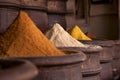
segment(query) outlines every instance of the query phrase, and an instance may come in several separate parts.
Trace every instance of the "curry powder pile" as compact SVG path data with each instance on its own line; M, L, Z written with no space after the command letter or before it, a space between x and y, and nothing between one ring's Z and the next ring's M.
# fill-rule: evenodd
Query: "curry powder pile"
M68 33L73 37L78 40L92 40L92 39L85 35L80 28L76 25L77 26L75 26L72 28L68 30Z
M50 42L44 34L38 29L34 23L30 18L26 12L22 11L21 10L17 17L9 27L5 33L0 36L0 54L1 56L16 57L24 57L28 56L26 57L35 56L57 56L64 55L64 53L56 48L52 42Z

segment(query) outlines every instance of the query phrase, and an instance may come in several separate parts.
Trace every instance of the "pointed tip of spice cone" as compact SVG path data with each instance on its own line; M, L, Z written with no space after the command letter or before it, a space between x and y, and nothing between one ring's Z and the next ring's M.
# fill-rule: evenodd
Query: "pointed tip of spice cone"
M62 29L63 31L63 27L58 23L55 23L53 26L53 28L61 30Z
M20 10L19 14L27 14L25 11L21 10Z
M26 15L28 14L24 11L22 10L20 11L18 16L22 15Z

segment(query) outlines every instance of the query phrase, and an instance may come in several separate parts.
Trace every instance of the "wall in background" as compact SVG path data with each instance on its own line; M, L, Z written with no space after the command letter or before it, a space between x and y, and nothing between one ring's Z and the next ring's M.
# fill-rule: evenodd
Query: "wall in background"
M68 0L67 5L69 12L70 10L74 12L73 13L72 15L68 15L66 16L67 24L67 28L69 28L75 25L79 25L81 29L85 32L90 32L94 34L98 37L108 39L118 39L119 34L118 27L119 29L118 22L118 0L114 0L110 3L106 4L107 3L103 4L94 4L90 3L90 7L89 8L90 10L88 11L89 17L89 23L86 24L86 18L82 19L82 18L80 19L76 18L76 5L75 0ZM87 6L89 5L84 5Z

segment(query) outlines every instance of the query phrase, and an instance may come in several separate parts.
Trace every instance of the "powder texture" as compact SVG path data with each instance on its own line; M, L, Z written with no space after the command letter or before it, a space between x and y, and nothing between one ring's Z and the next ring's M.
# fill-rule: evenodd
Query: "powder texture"
M54 25L51 29L47 31L45 35L47 36L49 40L53 42L56 46L57 47L85 47L85 45L81 43L72 37L69 33L64 30L60 24L57 23L55 24Z
M72 28L68 30L69 34L73 37L78 40L92 40L84 34L80 28L76 25L77 26L75 26Z
M51 29L47 31L45 35L47 36L49 40L53 42L56 47L79 47L84 48L89 51L92 50L92 51L95 50L93 51L100 49L101 51L102 47L101 46L95 45L87 45L86 43L86 45L77 40L71 36L68 32L64 30L60 24L57 23L55 24L54 25Z
M19 15L17 17L9 27L5 33L0 37L0 53L2 56L17 57L39 56L53 56L64 55L64 53L56 48L52 42L46 38L46 36L38 29L34 23L27 14L26 12L22 11L20 11Z

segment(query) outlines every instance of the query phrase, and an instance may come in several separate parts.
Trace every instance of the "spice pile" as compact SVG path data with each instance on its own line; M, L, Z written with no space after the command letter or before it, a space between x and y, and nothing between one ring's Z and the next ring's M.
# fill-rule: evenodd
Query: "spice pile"
M57 23L55 24L54 25L51 29L47 31L45 35L47 36L49 40L53 42L56 47L78 47L85 48L90 50L93 49L91 50L101 49L102 47L101 46L93 45L87 45L86 43L86 45L82 43L74 38L66 31L62 28L62 26Z
M90 38L86 36L78 26L74 26L74 27L68 30L68 33L73 37L78 40L92 40Z
M39 30L30 18L24 11L20 11L19 15L17 17L14 21L9 27L5 33L0 36L0 56L19 57L24 57L28 56L26 57L33 56L53 56L64 55L64 53L56 48L52 43L51 41L47 39L45 35Z
M56 46L57 47L84 47L86 46L75 39L67 32L62 28L62 26L57 23L55 24L54 25L51 29L47 31L45 35L47 36L49 40L53 42Z

